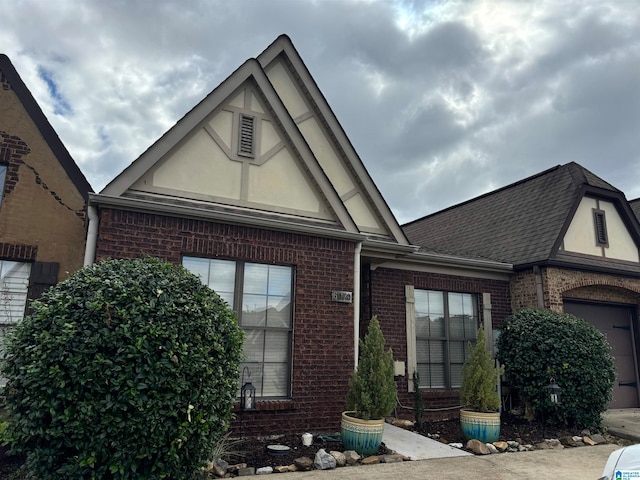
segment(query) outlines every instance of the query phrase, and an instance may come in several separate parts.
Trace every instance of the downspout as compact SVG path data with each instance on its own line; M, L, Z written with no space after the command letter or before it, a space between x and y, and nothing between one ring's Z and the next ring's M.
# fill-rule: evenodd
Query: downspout
M532 268L535 275L537 306L539 308L545 308L544 303L543 284L541 272L540 267L536 265Z
M84 267L89 266L94 263L97 241L99 216L96 207L90 205L87 210L89 222L88 226L84 259Z
M354 330L354 370L357 369L359 354L360 308L361 271L360 260L362 245L362 241L355 244L354 257L354 281L353 304Z

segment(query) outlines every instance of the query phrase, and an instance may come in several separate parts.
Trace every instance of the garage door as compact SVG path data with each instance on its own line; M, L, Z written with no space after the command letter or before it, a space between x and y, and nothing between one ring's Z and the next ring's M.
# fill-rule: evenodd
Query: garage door
M633 341L632 308L609 305L598 305L565 301L564 306L565 312L581 317L604 333L612 349L612 354L615 358L617 377L613 392L613 398L608 408L639 408L636 362Z

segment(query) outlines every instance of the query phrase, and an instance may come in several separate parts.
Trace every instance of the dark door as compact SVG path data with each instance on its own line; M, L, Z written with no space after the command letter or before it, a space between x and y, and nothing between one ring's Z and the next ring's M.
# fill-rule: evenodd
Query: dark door
M613 398L608 408L639 408L636 360L634 348L634 337L632 317L633 308L611 305L602 305L565 301L564 306L565 312L581 317L600 330L604 334L612 349L612 354L615 359L617 378L614 385Z

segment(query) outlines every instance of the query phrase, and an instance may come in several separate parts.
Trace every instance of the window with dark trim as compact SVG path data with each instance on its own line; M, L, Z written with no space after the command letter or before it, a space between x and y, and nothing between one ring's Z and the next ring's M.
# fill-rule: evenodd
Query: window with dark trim
M604 210L593 209L594 223L596 239L596 246L608 246L608 239L605 214Z
M289 398L291 389L291 359L293 324L293 268L289 266L253 263L240 261L202 258L184 256L182 265L195 274L231 306L238 316L238 321L245 334L244 349L245 361L241 364L240 371L246 367L250 370L252 383L256 388L256 396L266 398Z
M417 368L420 378L420 388L433 389L460 389L462 367L469 353L468 342L475 343L479 321L477 296L473 294L415 289L415 319Z
M240 115L238 154L243 156L254 157L255 153L255 117L249 115L241 114Z
M0 206L2 203L3 197L7 171L7 165L1 164L0 165Z

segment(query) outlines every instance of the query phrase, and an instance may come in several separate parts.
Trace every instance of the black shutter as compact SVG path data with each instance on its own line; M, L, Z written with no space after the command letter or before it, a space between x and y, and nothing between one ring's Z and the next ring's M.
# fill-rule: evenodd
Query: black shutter
M26 316L31 313L30 305L32 301L39 298L48 288L57 283L57 280L59 268L59 263L55 262L34 262L31 267L31 271L29 280L28 299L26 312Z

